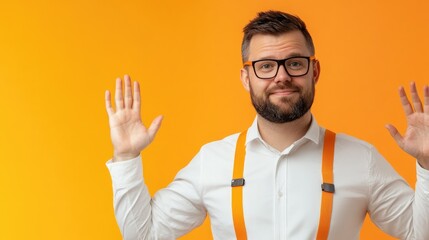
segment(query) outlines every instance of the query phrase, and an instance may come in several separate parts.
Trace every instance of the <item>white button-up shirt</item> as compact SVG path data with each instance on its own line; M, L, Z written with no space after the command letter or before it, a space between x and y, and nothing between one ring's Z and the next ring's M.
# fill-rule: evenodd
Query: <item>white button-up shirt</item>
M164 189L159 190L152 199L142 177L142 166L140 157L124 162L107 162L113 183L115 215L124 239L176 239L200 225L208 214L210 218L213 238L217 240L236 239L233 225L231 203L231 182L234 156L238 134L234 134L222 140L213 142L204 146L189 164L178 173L174 181ZM243 189L243 204L248 240L282 239L315 240L318 227L321 203L321 165L324 131L313 118L310 128L304 137L294 143L281 153L264 142L259 133L256 119L247 132L244 176L246 183ZM335 190L329 239L344 240L359 239L360 230L367 212L375 224L385 232L400 239L429 240L429 172L417 165L416 193L406 183L370 144L343 134L337 134L334 158L334 174Z

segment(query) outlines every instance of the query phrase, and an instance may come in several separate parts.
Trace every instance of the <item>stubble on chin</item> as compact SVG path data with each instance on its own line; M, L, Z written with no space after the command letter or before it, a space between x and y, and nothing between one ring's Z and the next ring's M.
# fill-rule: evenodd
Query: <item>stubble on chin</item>
M274 90L285 88L283 87L276 87L275 89L267 91L266 95L260 96L256 96L251 86L250 85L250 90L251 100L254 107L258 114L262 117L271 122L278 123L284 123L293 121L303 116L310 109L314 99L314 85L312 91L307 93L307 95L303 95L301 89L297 87L294 88L298 93L298 99L293 97L289 97L285 96L278 99L279 103L277 105L271 101L270 96Z

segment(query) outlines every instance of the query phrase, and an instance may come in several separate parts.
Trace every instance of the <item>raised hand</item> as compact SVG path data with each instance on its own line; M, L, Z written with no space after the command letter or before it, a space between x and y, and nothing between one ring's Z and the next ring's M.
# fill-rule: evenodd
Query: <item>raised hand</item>
M407 121L407 129L404 135L402 135L398 132L397 128L389 124L386 127L399 146L406 152L416 158L420 165L429 171L429 86L424 87L424 101L423 105L417 92L415 83L411 83L410 88L412 104L410 102L403 87L400 87L399 91L399 95L405 114Z
M162 116L159 116L153 120L149 128L145 127L141 120L140 112L141 106L140 90L138 82L134 82L134 90L132 95L131 80L129 76L125 74L124 78L125 86L124 96L123 97L122 84L122 80L119 78L116 79L115 101L116 107L115 111L112 107L110 91L107 90L105 94L105 100L106 110L108 114L111 135L111 139L114 149L114 154L113 161L121 161L131 159L137 157L143 149L149 145L153 140L161 124Z

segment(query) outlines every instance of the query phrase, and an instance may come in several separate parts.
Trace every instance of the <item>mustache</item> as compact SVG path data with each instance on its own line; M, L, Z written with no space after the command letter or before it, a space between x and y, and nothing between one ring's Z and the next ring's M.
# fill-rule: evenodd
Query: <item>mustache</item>
M301 87L295 85L289 82L287 82L280 85L277 85L267 90L268 94L271 94L277 91L286 90L290 90L294 91L301 92Z

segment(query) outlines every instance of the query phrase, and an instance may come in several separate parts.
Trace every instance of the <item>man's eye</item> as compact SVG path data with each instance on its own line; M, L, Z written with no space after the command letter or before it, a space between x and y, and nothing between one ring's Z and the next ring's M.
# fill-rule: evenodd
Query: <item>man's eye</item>
M271 64L264 64L260 67L263 69L268 69L273 68L273 65Z
M270 71L276 68L276 63L274 62L259 62L259 64L257 66L257 70L264 71Z
M291 67L301 67L302 65L302 63L297 61L293 61L295 62L290 62L288 65Z

